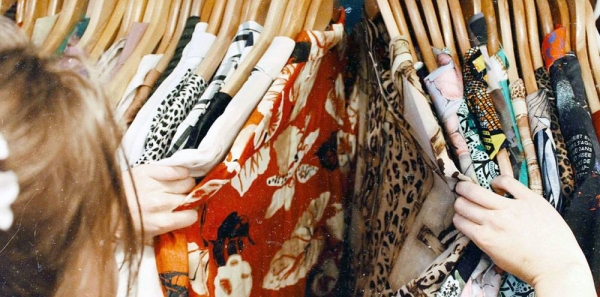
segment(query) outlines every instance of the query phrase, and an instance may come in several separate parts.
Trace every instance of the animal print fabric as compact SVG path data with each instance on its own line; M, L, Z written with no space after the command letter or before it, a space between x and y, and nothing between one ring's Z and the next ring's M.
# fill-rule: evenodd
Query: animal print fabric
M451 160L446 149L446 142L428 101L424 94L412 63L407 40L400 38L392 41L391 45L393 56L393 70L395 86L404 93L404 118L409 122L413 135L419 141L422 148L430 147L433 153L429 164L437 164L433 188L428 197L428 201L432 201L440 194L439 189L453 189L458 180L471 181L468 177L462 175ZM448 251L448 245L442 256L434 261L434 265L429 267L418 277L412 280L398 291L399 296L410 296L414 294L424 294L428 296L439 290L442 282L450 273L463 253L468 240L462 240L463 234L457 233L455 240L456 245ZM453 213L453 207L454 195L447 192L445 197L439 197L444 201L450 201L449 208L441 211L449 214ZM437 85L437 90L442 90L445 94L449 94L450 88ZM459 88L454 94L454 99L463 98ZM432 226L435 220L428 218L425 222L426 226ZM424 210L418 217L421 218L428 215ZM451 223L446 221L444 227L451 228ZM438 55L440 62L444 61L444 55ZM454 80L461 76L455 75ZM430 78L436 75L435 71ZM424 157L429 157L426 153Z
M160 160L164 158L170 143L176 131L176 127L182 122L206 87L206 83L200 76L193 74L191 69L188 69L182 80L176 88L166 97L158 108L158 112L153 120L150 132L147 137L143 154L136 164L137 165Z
M344 229L343 190L347 188L349 168L356 146L352 128L356 121L355 107L345 96L343 70L345 63L342 40L344 33L343 18L328 31L303 31L296 39L296 50L249 118L234 142L227 157L205 176L192 192L182 209L198 209L200 219L192 226L159 237L157 245L157 262L164 290L191 296L338 296Z
M366 112L359 129L355 195L351 203L351 224L349 229L350 265L348 296L431 296L464 249L467 239L455 230L450 232L453 195L444 179L444 175L430 158L434 151L431 138L425 133L420 135L426 147L421 146L410 127L406 113L414 108L405 101L406 97L423 91L414 85L416 77L404 38L391 41L392 52L388 50L389 39L381 17L372 22L366 19L355 28L353 38L357 53L351 56L359 68L355 87L362 96L363 107ZM393 64L397 72L389 71Z
M401 115L402 109L400 94L392 82L388 49L388 41L385 29L373 22L365 20L354 28L354 41L358 50L355 54L359 60L358 73L365 75L357 78L357 88L364 88L369 96L360 99L367 101L365 121L360 123L364 130L364 138L358 140L357 162L365 164L357 174L355 193L351 206L350 246L351 258L349 294L353 296L370 296L382 294L391 295L393 291L390 281L392 270L398 253L407 236L407 223L414 221L414 215L426 197L433 183L431 168L427 167L418 150L416 142L407 129L408 124ZM392 232L390 236L382 236L387 232ZM383 186L390 185L386 191Z
M574 174L570 159L569 159L565 142L559 122L558 115L556 97L550 83L549 73L544 68L540 68L535 71L538 87L542 90L544 90L548 99L548 114L550 118L550 131L555 142L556 154L558 161L558 166L560 178L560 183L563 201L563 206L567 206L574 191Z

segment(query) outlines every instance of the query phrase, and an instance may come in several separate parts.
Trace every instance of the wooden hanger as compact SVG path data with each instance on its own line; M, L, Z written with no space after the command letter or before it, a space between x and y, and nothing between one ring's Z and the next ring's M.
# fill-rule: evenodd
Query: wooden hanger
M24 14L23 16L21 29L27 36L31 37L33 32L34 26L37 19L45 16L47 9L48 2L41 0L29 0L24 2Z
M260 24L264 24L267 14L271 0L253 0L249 2L248 10L246 13L244 19L245 22L249 21L253 21Z
M213 76L224 57L231 42L235 36L239 24L238 24L242 17L241 13L241 9L243 2L242 0L228 0L224 13L224 17L222 21L223 25L219 31L219 33L211 47L197 69L196 74L208 81Z
M202 7L200 17L200 21L203 22L208 23L210 19L212 11L215 5L216 0L205 0Z
M540 43L540 37L538 29L537 12L536 6L534 0L524 0L527 26L528 38L531 57L532 65L534 71L540 68L544 68L544 65Z
M453 61L455 66L459 73L462 73L459 57L461 57L462 53L457 52L455 44L454 33L451 14L449 8L448 4L448 0L438 0L437 4L444 41L445 46L450 50Z
M313 26L310 30L322 31L326 31L331 21L334 20L334 12L339 12L335 5L334 0L322 0L320 6L317 11L317 16ZM339 19L339 16L335 16L335 19Z
M389 0L388 3L390 7L395 20L397 26L401 35L405 36L408 42L411 53L412 58L414 62L420 61L418 57L417 58L417 53L414 47L412 38L410 38L410 33L408 25L401 6L399 0Z
M132 25L136 22L142 22L145 12L145 10L148 4L148 0L129 0L127 7L124 13L120 27L115 40L118 40L129 34Z
M84 50L89 53L89 57L91 61L96 62L100 57L104 51L108 48L115 38L124 14L128 0L118 0L118 1L104 29L95 43L90 42Z
M415 0L406 0L405 3L409 16L414 34L416 37L420 52L424 63L428 71L431 72L437 68L437 60L436 60L431 46L429 42L427 32L424 27L420 14L419 9Z
M553 18L548 0L535 0L538 13L539 20L539 24L541 29L542 34L541 38L543 39L547 35L551 33L554 28Z
M283 23L280 29L279 36L285 36L293 39L301 32L303 23L307 13L310 5L310 1L290 1L286 10L286 14L284 17Z
M221 26L223 22L224 14L228 1L226 0L220 0L218 1L217 1L211 12L209 21L208 22L208 26L206 32L209 33L216 35L218 34Z
M511 22L510 12L508 4L508 0L498 0L498 17L500 28L504 28L500 31L502 40L502 45L509 64L508 73L508 79L510 83L516 82L519 78L518 70L519 68L515 58L515 51L513 45L513 39L511 27L512 21Z
M538 89L532 65L532 61L529 46L527 29L526 10L523 0L513 0L513 12L515 29L515 33L521 69L526 91L529 95L535 93ZM513 97L512 101L514 109L516 115L517 125L523 141L523 145L529 176L529 188L538 194L542 194L542 180L534 145L531 141L531 131L527 114L528 110L523 99L516 101Z
M61 10L61 12L55 24L48 37L40 48L40 54L49 56L55 53L55 52L63 41L71 31L74 26L80 21L87 7L87 0L66 0Z
M62 7L63 0L49 0L48 5L48 9L46 14L44 14L48 16L57 14L60 11ZM69 0L64 0L67 1Z
M483 0L472 0L473 10L473 14L475 14L481 12L482 12L482 5L481 1Z
M24 13L25 0L17 0L17 4L15 18L15 22L18 24L22 24L23 21Z
M389 4L387 0L377 0L377 5L378 3L379 10L384 22L390 38L391 40L400 36L400 32L395 20Z
M143 56L152 52L158 44L164 32L165 27L163 26L165 19L168 15L169 5L168 1L149 1L143 21L149 24L147 29L140 41L123 66L110 83L108 87L110 94L111 103L116 106L129 82L136 72L139 62Z
M497 54L500 49L500 44L498 34L498 29L494 4L492 0L481 0L481 11L484 15L486 21L487 29L487 45L488 53L491 55Z
M174 57L178 42L182 35L184 30L187 18L184 12L188 9L190 14L193 14L191 7L194 3L191 3L192 0L183 0L182 7L182 13L180 13L176 28L175 33L165 52L163 56L155 68L155 70L161 73L164 73L173 57ZM198 8L197 11L198 11L202 8Z
M182 0L171 0L167 22L166 28L160 43L155 53L158 54L163 54L166 50L168 46L172 41L172 37L174 36L176 27L180 20L178 17L181 12L186 14L189 12L182 12Z
M532 65L531 52L529 46L527 29L527 23L525 17L525 8L522 0L513 0L513 11L515 30L515 36L517 44L517 48L521 72L521 76L524 82L527 93L531 94L537 91L538 89Z
M190 16L195 16L200 17L204 2L204 0L194 0L192 3L192 4L190 12Z
M271 1L265 22L264 29L255 45L233 73L221 89L220 91L228 94L233 97L237 93L249 76L252 70L269 46L274 38L279 32L287 6L289 0L276 0Z
M470 44L461 5L459 0L448 0L449 7L452 12L452 19L454 31L456 35L457 42L459 46L460 54L461 56L465 54L470 48Z
M582 77L589 108L592 114L599 110L600 110L600 104L591 70L588 57L586 43L586 9L585 0L574 0L569 2L570 19L572 20L571 33L571 46L574 50L580 63Z
M87 27L84 33L77 44L78 48L84 49L88 48L88 44L92 43L97 40L108 23L109 19L115 8L117 4L117 0L96 0L93 4L91 1L87 11L91 12L88 15L90 20Z
M306 18L305 18L303 26L303 30L312 30L316 21L319 9L323 0L311 0L310 3Z
M431 0L422 0L420 1L425 19L425 23L428 29L429 36L432 44L435 48L440 49L445 48L444 39L441 32L437 18L436 10Z
M597 96L600 92L600 58L597 40L597 31L595 23L594 10L590 2L586 2L586 31L587 43L588 47L589 61L591 65L595 65L595 67L591 67L592 72Z
M571 18L568 5L566 0L549 0L549 2L553 18L555 22L561 24L566 29L565 44L565 49L567 52L571 51Z

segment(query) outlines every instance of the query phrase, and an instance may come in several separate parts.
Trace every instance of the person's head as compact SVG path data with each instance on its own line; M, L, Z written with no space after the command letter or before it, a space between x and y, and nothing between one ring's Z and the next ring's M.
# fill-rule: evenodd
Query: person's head
M20 192L12 207L14 222L8 231L0 231L0 296L40 296L57 295L82 296L113 295L116 288L116 263L114 259L114 245L117 229L126 246L127 255L131 257L140 241L135 236L121 181L121 176L116 156L119 134L103 92L94 83L72 70L64 69L58 59L40 57L28 41L9 20L0 17L0 132L8 143L9 157L0 163L0 171L13 171L18 177Z

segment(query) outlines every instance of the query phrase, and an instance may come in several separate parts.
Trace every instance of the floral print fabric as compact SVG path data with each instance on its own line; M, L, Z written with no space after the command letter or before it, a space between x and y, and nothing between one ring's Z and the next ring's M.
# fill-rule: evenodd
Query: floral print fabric
M335 66L344 64L339 45L343 35L343 25L335 24L330 32L305 31L300 34L292 57L253 113L241 132L235 142L228 157L210 172L193 190L183 208L198 208L200 220L189 228L161 236L157 246L158 267L165 290L183 292L192 296L324 296L334 294L339 276L339 263L344 232L342 199L347 161L353 153L354 139L351 127L356 115L345 98L341 68Z

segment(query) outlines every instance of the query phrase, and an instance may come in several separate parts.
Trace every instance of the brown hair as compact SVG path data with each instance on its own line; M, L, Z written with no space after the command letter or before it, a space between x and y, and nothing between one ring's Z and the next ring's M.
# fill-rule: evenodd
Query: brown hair
M41 58L28 41L9 20L0 17L0 131L7 141L10 153L8 158L0 164L0 170L13 170L19 178L20 193L12 208L15 218L11 228L7 232L0 231L0 296L22 295L27 296L114 296L116 292L115 236L117 229L125 247L126 263L131 266L141 239L136 237L122 185L121 175L116 157L120 132L114 122L104 94L96 85L76 72L62 67L56 58Z

